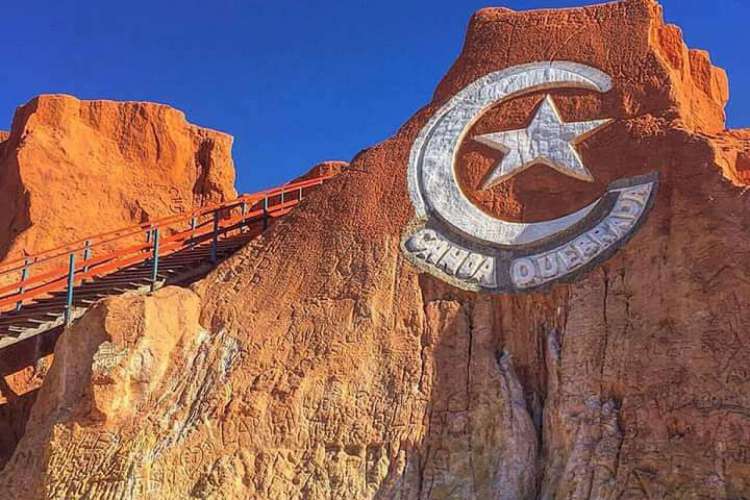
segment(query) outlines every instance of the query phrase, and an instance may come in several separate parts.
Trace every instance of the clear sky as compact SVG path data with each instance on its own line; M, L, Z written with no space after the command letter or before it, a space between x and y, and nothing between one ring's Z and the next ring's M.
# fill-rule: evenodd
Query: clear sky
M68 93L83 98L156 101L178 107L194 123L228 132L235 136L234 155L238 171L238 188L244 192L281 183L324 159L349 159L363 148L387 138L420 107L428 102L434 89L459 52L470 13L489 4L517 9L583 5L594 2L568 0L432 0L428 1L390 0L293 1L289 0L40 0L5 1L0 16L0 128L8 129L15 108L39 93ZM730 127L750 126L750 73L747 47L750 0L663 0L667 20L682 26L689 46L710 50L714 63L728 70L731 82L731 100L727 111Z

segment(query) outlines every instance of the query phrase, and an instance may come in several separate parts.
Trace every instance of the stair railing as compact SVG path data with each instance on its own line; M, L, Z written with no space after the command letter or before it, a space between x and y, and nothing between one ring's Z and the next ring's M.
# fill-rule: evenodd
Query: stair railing
M159 277L159 262L161 258L187 248L208 244L210 251L210 261L215 264L218 259L218 246L221 239L246 230L257 221L266 229L271 219L284 215L301 202L304 193L332 178L335 174L327 174L256 193L243 195L235 199L133 226L92 236L30 256L9 261L0 266L0 281L20 271L20 280L0 286L0 314L21 311L24 305L59 292L65 292L64 322L68 324L74 319L74 290L77 284L98 278L150 261L151 269L151 291L156 288ZM146 233L146 241L137 242L137 236ZM67 261L64 265L55 263L61 260ZM38 268L44 268L41 272L33 273Z

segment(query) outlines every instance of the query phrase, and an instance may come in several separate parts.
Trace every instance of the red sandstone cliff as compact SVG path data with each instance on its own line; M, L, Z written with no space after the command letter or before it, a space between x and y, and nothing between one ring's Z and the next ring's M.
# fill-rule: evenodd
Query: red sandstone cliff
M167 106L149 103L125 103L110 101L82 101L66 95L42 95L17 110L10 133L0 150L0 259L19 258L23 249L31 253L42 251L80 238L184 211L202 204L234 197L234 167L231 155L232 136L187 123L183 113Z
M327 160L319 163L310 168L306 173L294 179L294 182L325 175L337 175L346 170L349 166L348 162L337 160Z
M24 250L33 254L98 233L123 228L206 204L234 197L234 166L231 156L232 136L189 124L182 113L167 106L149 103L127 103L108 101L83 101L64 95L43 95L18 108L10 132L0 132L0 264L21 257ZM46 359L20 372L8 373L0 353L0 462L8 457L23 429L30 405L50 361ZM0 283L16 282L21 277L16 273L0 275ZM60 267L64 260L47 263L46 267ZM45 265L37 265L32 272L43 273Z
M349 170L307 199L302 207L190 290L168 288L148 297L122 297L103 302L64 334L23 438L0 478L2 492L26 497L391 498L740 498L750 495L750 377L745 360L750 356L750 253L747 184L748 133L723 131L726 79L702 52L687 51L676 28L663 25L660 8L651 0L630 0L587 8L514 13L506 9L484 9L472 18L464 50L429 104L385 142L359 155ZM662 180L652 214L633 240L614 257L574 283L555 285L543 293L499 297L463 292L415 269L403 256L398 243L413 214L405 184L410 147L423 125L444 101L479 76L520 63L553 59L578 61L601 69L615 77L614 91L601 96L569 91L553 92L566 120L615 117L604 135L581 146L581 156L600 182L657 168ZM581 203L601 186L567 185L564 179L541 180L530 169L481 202L498 212L528 220ZM477 127L515 126L541 96L520 97L494 110ZM460 162L468 192L488 160L469 146ZM556 201L528 214L522 209L546 194Z

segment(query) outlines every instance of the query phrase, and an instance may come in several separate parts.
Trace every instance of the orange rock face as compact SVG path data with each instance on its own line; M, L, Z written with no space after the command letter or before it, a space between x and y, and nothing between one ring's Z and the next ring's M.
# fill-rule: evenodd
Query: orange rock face
M360 154L349 169L307 199L300 208L190 290L165 289L150 297L120 297L103 303L64 333L20 445L0 475L1 494L27 497L376 498L741 498L750 495L750 379L746 361L750 353L750 252L747 183L748 133L722 130L727 81L703 53L687 51L675 28L664 25L658 5L651 0L632 0L586 8L521 12L487 8L473 16L463 51L431 102L387 141ZM447 99L479 77L520 63L551 59L576 61L605 70L614 77L614 90L600 98L575 92L558 95L565 119L616 118L606 131L579 148L595 177L609 179L656 168L661 180L654 207L642 229L615 256L570 284L555 284L543 293L494 296L461 291L415 269L403 255L399 242L414 214L405 179L411 146L425 123ZM486 198L475 200L489 210L527 220L565 212L602 186L570 184L577 196L565 196L554 172L535 166ZM494 110L474 126L494 130L523 125L540 96L531 94ZM457 165L468 193L489 163L486 152L466 145ZM547 202L531 213L529 203L544 194Z
M234 167L231 155L232 138L225 134L191 125L182 113L167 106L147 103L121 103L110 101L81 101L69 96L44 94L18 109L10 132L0 132L0 263L21 257L24 251L34 254L85 237L185 211L191 208L235 197ZM21 433L30 406L50 360L46 360L19 372L9 373L1 356L2 378L0 390L0 460L7 458ZM2 285L21 278L17 273L0 275ZM62 260L49 263L47 267L61 267ZM37 265L33 272L43 272L45 265Z
M337 175L349 167L349 163L344 161L336 160L332 160L319 163L315 165L307 172L293 181L299 181L311 178L327 175Z
M231 157L232 138L226 134L198 127L187 122L184 114L167 106L148 103L121 103L110 101L82 101L65 95L45 95L36 98L18 109L8 138L1 144L0 166L0 256L5 260L21 256L24 249L30 253L43 251L80 238L184 211L202 204L234 197L234 166Z

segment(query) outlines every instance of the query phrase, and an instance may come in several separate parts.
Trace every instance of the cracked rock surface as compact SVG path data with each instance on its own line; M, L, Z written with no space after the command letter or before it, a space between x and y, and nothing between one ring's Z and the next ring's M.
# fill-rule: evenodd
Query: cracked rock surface
M632 0L586 8L515 13L505 9L484 9L472 17L464 50L429 104L388 140L357 155L350 168L305 200L305 204L189 290L167 288L149 297L124 296L103 302L64 334L19 446L0 474L0 497L211 498L545 499L740 498L750 496L750 338L750 247L746 163L750 133L724 130L725 74L711 65L705 53L686 49L676 28L664 25L658 5L651 0ZM657 169L662 177L654 209L640 231L616 256L571 284L556 284L544 293L497 297L463 292L412 268L399 251L400 236L413 215L406 187L406 166L412 141L440 103L480 75L524 62L565 58L598 67L613 76L616 88L605 96L552 91L566 120L615 117L607 132L579 147L583 161L600 182ZM533 167L480 199L488 210L526 220L565 213L596 194L597 185L567 184L553 172ZM474 125L480 132L518 128L543 93L505 103ZM475 186L493 161L476 145L458 155L465 186Z

